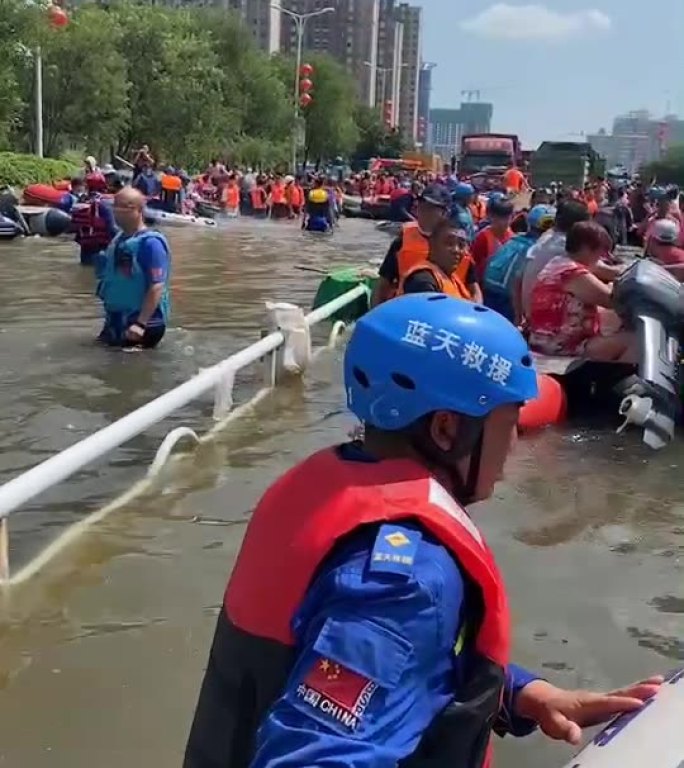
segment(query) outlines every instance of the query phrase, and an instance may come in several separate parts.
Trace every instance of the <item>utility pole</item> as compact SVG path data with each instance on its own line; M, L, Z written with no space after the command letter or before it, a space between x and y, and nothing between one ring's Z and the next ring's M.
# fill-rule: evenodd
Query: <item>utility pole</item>
M297 171L297 148L300 124L299 84L300 72L302 65L304 35L307 21L311 18L337 11L334 7L327 7L307 13L298 13L285 8L278 4L272 3L270 7L290 17L295 25L297 39L295 76L294 83L294 122L292 138L292 171L295 175Z

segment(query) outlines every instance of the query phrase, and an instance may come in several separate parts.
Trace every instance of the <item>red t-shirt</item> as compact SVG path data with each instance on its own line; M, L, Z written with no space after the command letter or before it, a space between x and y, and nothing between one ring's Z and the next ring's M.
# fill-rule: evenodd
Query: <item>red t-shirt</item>
M487 264L489 260L499 248L514 236L514 232L510 228L505 232L501 238L497 237L489 226L483 229L478 233L473 242L470 250L471 256L474 262L478 282L482 282Z

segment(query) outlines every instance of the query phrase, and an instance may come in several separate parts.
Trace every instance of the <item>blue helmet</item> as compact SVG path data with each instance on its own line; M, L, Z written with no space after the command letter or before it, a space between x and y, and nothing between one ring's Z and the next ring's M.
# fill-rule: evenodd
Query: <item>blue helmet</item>
M454 199L463 199L468 197L472 197L475 193L475 189L471 184L464 182L458 182L452 190L452 195Z
M552 206L543 204L539 204L532 207L527 216L528 225L530 229L543 232L550 228L555 223L556 209Z
M403 429L428 413L443 410L480 418L503 404L524 402L537 396L537 380L532 358L524 338L512 324L497 312L472 302L455 299L442 294L424 293L406 295L386 302L370 311L358 321L346 349L344 371L348 408L362 421L379 429L389 431Z

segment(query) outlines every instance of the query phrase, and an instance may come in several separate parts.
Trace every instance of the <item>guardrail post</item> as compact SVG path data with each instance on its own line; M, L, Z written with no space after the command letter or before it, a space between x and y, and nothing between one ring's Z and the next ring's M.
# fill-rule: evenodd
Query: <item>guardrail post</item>
M300 307L285 302L279 303L265 302L272 330L282 332L285 341L282 346L272 354L273 362L273 385L279 383L284 376L291 375L301 375L308 366L312 358L311 339L310 329L303 311Z
M268 353L262 358L263 374L263 388L270 389L276 386L276 358L277 352L273 351L273 352ZM269 335L269 331L265 330L261 330L261 338L264 338Z
M10 575L9 552L9 522L8 517L4 517L0 522L0 584L9 581Z

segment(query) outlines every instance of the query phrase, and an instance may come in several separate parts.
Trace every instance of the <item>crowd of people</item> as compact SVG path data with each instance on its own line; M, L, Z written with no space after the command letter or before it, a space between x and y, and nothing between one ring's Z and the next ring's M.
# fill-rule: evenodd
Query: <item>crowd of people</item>
M517 211L516 198L501 191L490 194L485 202L468 182L446 178L411 193L416 197L408 209L411 215L387 251L373 297L374 306L406 293L438 292L484 304L499 312L524 331L534 351L553 356L584 356L592 360L634 362L637 354L633 333L621 329L611 307L611 285L625 268L613 258L615 245L640 242L645 255L661 263L671 274L684 279L683 199L676 187L645 189L637 183L630 189L612 189L601 180L581 192L566 190L535 190L528 207ZM610 216L604 214L611 202Z
M280 220L300 219L302 228L318 232L333 232L344 196L352 193L387 198L404 220L382 263L372 301L373 307L404 294L436 292L483 304L497 311L523 330L534 351L553 356L582 356L601 361L635 361L637 347L632 332L620 328L612 309L611 284L625 269L611 255L615 244L641 243L647 256L656 260L674 275L684 280L684 235L682 225L682 199L677 188L644 187L638 182L615 188L601 179L581 190L526 190L523 174L505 177L502 190L480 196L467 180L460 180L452 173L358 173L339 183L329 176L310 173L299 176L239 170L213 160L204 173L191 179L183 171L167 167L159 172L146 146L136 153L132 178L127 181L109 165L99 169L93 157L86 158L84 174L74 179L64 207L71 208L82 263L92 263L100 253L114 253L117 260L128 235L121 233L125 211L117 207L117 199L131 204L130 194L135 191L142 233L146 207L158 205L172 212L189 211L198 201L211 202L228 215L248 214ZM168 244L160 237L134 239L144 257L133 259L135 273L144 275L148 292L156 284L152 272L168 272ZM137 318L116 308L120 302L113 288L105 292L101 280L101 293L109 312L105 337L111 343L128 342ZM143 310L144 329L167 315L160 297L152 314ZM153 346L162 337L150 331L144 345ZM133 301L143 307L141 294ZM115 194L114 205L104 198Z

